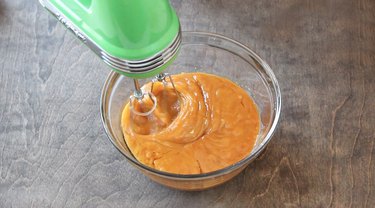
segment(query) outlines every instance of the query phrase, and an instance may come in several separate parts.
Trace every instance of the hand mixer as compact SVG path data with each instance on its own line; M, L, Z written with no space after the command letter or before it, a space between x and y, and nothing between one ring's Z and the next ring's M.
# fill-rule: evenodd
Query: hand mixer
M152 86L150 92L143 92L140 86L138 79L154 77L153 82L161 82L167 86L167 77L178 95L171 76L163 72L171 62L175 59L181 43L181 33L179 20L173 8L170 4L168 0L40 0L40 3L49 11L107 64L115 71L134 80L135 92L130 97L130 106L135 102L141 102L145 96L149 96L153 103L153 107L146 112L142 112L132 109L135 114L142 116L150 115L155 109L158 101L152 92Z

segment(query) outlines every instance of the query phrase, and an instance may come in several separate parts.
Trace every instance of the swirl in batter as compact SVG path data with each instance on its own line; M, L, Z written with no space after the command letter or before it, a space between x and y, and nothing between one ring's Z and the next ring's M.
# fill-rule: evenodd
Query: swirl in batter
M162 171L180 174L196 174L210 172L230 166L244 158L252 151L259 131L259 116L256 105L246 91L231 81L222 77L203 73L185 73L172 76L175 86L180 96L178 96L172 86L154 83L153 92L157 99L157 109L148 117L136 115L131 111L129 103L123 110L121 121L125 141L132 153L141 163ZM134 104L135 110L146 112L153 106L152 101L146 96L141 104ZM146 91L150 91L151 82L142 87Z

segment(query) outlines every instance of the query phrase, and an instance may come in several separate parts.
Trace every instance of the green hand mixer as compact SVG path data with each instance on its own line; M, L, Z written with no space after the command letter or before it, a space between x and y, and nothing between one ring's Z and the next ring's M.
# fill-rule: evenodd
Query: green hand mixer
M130 104L132 105L134 101L142 102L143 97L148 95L154 104L150 111L144 112L132 111L138 115L147 116L156 108L157 100L152 93L152 87L150 92L143 92L137 79L154 77L153 83L157 81L167 84L167 77L176 91L172 78L169 74L163 72L174 60L181 44L181 32L179 20L173 8L170 4L168 0L40 0L40 3L49 11L107 64L115 71L134 80L135 92L130 97Z

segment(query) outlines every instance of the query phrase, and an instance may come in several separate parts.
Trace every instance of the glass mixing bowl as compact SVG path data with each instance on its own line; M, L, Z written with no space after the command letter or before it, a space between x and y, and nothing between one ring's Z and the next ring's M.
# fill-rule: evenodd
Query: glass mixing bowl
M251 152L242 160L228 167L212 172L201 174L183 175L163 172L144 165L137 161L131 153L125 144L120 124L121 113L130 96L134 91L133 80L113 72L110 73L103 87L101 99L101 112L103 124L106 132L111 142L125 157L128 161L142 172L153 180L163 185L174 188L184 190L203 190L223 183L229 180L238 174L262 152L272 137L277 125L280 116L281 104L281 97L278 83L272 71L268 65L252 51L245 46L229 38L223 36L210 33L198 32L183 32L181 49L177 58L167 71L172 74L184 72L203 72L217 75L228 78L236 83L246 90L256 103L260 115L261 125L255 146ZM145 83L151 80L140 80Z

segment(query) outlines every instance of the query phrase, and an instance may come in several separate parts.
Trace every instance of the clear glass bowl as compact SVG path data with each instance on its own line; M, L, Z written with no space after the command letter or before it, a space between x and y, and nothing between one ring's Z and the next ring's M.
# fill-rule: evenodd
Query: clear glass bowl
M281 104L281 97L278 83L272 71L268 65L252 51L245 46L229 38L223 36L210 33L198 32L183 32L182 45L179 54L177 58L167 71L172 74L184 72L203 72L226 77L235 82L248 92L255 102L260 113L261 125L256 144L253 150L249 153L247 157L236 163L228 167L212 172L202 174L182 175L163 172L144 165L137 161L130 152L125 143L121 129L120 122L121 113L130 96L134 91L133 83L132 79L122 76L114 72L110 73L103 87L101 99L101 112L103 124L106 132L111 142L125 157L128 161L142 172L153 180L168 187L184 190L203 190L223 183L229 180L238 174L263 151L271 138L275 130L280 116ZM151 80L140 80L145 83Z

